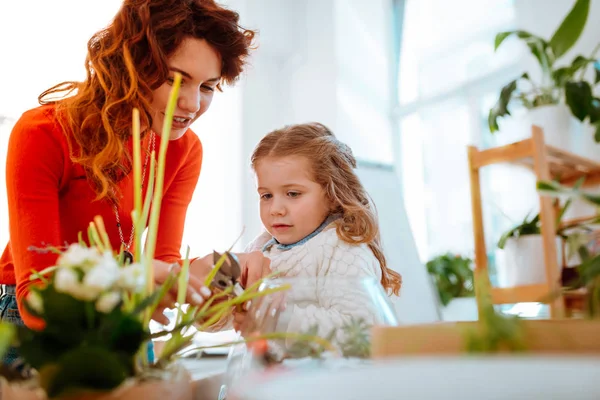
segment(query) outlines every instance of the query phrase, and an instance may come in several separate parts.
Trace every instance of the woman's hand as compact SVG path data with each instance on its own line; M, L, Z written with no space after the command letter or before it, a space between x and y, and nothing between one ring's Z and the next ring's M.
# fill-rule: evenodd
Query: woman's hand
M206 300L210 298L212 294L211 290L203 285L203 279L197 276L192 274L190 265L190 271L186 296L186 302L193 305L201 305ZM171 274L177 276L181 270L181 266L177 263L170 264L159 260L153 260L154 276L155 285L159 286L163 284ZM176 301L178 288L176 282L161 300L152 318L156 321L162 324L168 324L169 320L163 313L166 308L174 308Z
M204 281L213 267L213 254L209 254L203 257L195 259L190 265L189 274L188 289L186 299L189 304L199 305L211 297L212 293L210 289L204 285ZM250 286L260 279L270 274L270 260L259 251L248 253L235 253L239 261L241 272L240 283L245 287ZM178 264L169 264L155 259L153 263L156 284L159 285L165 282L170 273L178 274L181 268ZM177 294L177 287L175 284L171 289L171 291L163 298L152 318L161 323L169 323L168 319L162 314L165 308L173 308Z

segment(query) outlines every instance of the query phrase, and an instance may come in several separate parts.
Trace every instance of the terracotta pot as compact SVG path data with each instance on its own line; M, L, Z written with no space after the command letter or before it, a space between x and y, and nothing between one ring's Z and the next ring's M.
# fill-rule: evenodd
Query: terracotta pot
M4 377L0 377L0 399L5 400L46 400L46 395L42 389L31 389L21 385L8 382Z

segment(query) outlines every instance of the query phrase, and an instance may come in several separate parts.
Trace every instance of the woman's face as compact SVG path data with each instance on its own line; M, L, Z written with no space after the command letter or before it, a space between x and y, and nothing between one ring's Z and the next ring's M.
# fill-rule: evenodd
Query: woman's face
M168 59L169 75L167 81L154 91L152 105L153 119L152 130L161 136L165 117L165 111L176 71L182 74L182 82L174 114L170 136L170 140L175 140L181 137L186 132L190 125L208 109L221 76L221 57L204 39L190 38L185 39L175 53Z

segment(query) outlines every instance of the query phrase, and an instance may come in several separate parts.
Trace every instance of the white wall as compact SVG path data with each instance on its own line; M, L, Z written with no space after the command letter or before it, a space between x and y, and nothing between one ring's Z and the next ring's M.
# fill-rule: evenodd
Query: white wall
M241 13L244 24L250 28L259 27L259 47L252 57L252 66L247 75L243 90L243 153L246 167L253 148L266 133L285 124L318 121L328 125L339 138L350 145L359 159L394 164L393 127L390 113L393 86L390 82L391 56L391 0L381 0L366 2L362 0L251 0ZM399 179L394 171L360 168L359 174L378 207L385 250L392 268L400 272L405 279L401 299L396 302L396 309L403 324L437 320L435 299L423 265L419 261L403 204ZM246 229L243 242L247 242L262 230L257 210L257 198L252 174L246 168L244 181L242 211Z

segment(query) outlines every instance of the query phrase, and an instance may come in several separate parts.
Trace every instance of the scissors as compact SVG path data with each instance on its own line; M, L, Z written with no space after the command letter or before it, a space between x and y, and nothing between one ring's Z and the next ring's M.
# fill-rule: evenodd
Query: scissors
M215 289L224 290L230 287L233 287L233 293L237 296L241 295L245 289L239 281L241 274L241 269L237 257L233 254L229 252L225 252L227 258L216 274L211 283L210 286ZM216 264L218 260L223 256L214 250L213 252L213 264Z

